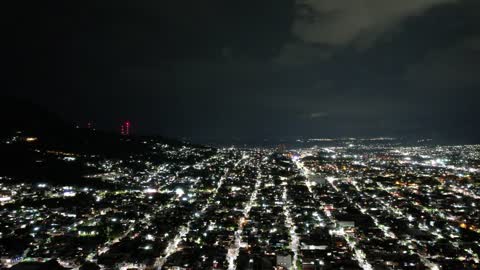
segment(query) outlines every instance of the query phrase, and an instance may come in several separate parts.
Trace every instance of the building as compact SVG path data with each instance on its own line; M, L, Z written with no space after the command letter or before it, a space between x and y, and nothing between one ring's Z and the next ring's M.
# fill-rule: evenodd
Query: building
M290 269L292 266L292 256L290 253L286 252L284 253L280 253L276 255L276 262L277 266L281 266L285 268L286 269Z
M315 183L316 186L324 187L327 183L327 181L325 177L320 175L314 175L309 177L309 181L312 183Z

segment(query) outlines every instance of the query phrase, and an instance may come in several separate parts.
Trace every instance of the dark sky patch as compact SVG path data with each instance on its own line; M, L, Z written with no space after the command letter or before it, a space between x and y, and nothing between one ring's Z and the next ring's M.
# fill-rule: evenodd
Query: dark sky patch
M7 29L3 64L8 71L4 85L5 93L26 97L59 113L66 119L79 123L93 121L100 128L116 129L122 119L129 119L134 123L136 132L190 138L200 141L210 139L246 138L260 140L266 137L301 136L417 136L444 135L450 138L453 129L464 137L477 138L480 130L474 123L479 114L478 108L480 77L476 75L480 69L480 27L478 19L480 4L474 0L387 1L383 0L348 1L318 0L168 1L88 1L11 2L3 19Z

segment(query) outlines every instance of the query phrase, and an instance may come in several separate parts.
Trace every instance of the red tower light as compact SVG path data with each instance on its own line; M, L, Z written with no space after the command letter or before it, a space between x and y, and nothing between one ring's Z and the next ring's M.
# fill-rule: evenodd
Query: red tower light
M130 135L130 128L131 124L130 121L126 121L122 123L121 128L121 135L127 136Z
M128 121L125 122L126 128L125 132L127 136L130 135L130 122Z

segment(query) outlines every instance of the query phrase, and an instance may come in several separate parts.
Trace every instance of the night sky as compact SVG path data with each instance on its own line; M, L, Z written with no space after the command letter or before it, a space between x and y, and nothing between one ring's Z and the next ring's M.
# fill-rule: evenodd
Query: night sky
M480 0L283 0L125 1L71 0L67 1L15 1L3 7L2 24L6 27L2 62L7 71L1 92L29 99L59 114L66 120L80 124L92 121L99 129L118 129L121 120L130 119L136 134L159 134L172 137L188 137L195 141L274 138L295 136L316 137L370 136L436 136L454 139L480 139L479 117L480 113Z

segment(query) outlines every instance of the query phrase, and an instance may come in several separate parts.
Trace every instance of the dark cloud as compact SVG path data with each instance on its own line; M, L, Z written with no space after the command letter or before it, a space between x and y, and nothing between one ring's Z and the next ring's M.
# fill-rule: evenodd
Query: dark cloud
M479 36L471 37L461 40L451 47L433 50L426 54L423 59L408 68L406 78L409 83L410 87L416 89L420 88L429 90L434 89L440 92L449 90L458 91L480 87L480 81L478 75L480 68L480 34Z
M329 48L320 46L313 44L309 44L301 42L293 42L285 45L279 54L273 59L273 63L288 68L293 68L314 63L324 62L333 56L333 51Z
M128 118L134 123L136 132L161 134L177 137L187 136L193 139L247 137L261 140L265 137L298 136L371 136L412 134L421 136L458 130L472 138L480 133L471 123L479 113L475 106L480 80L477 76L480 29L478 18L480 4L475 0L456 0L394 1L378 0L348 1L312 0L172 1L99 1L88 0L51 3L33 2L28 5L12 2L11 15L3 18L10 31L4 64L10 71L5 89L13 94L28 97L60 113L64 118L76 121L93 121L103 128L116 128L119 121Z

